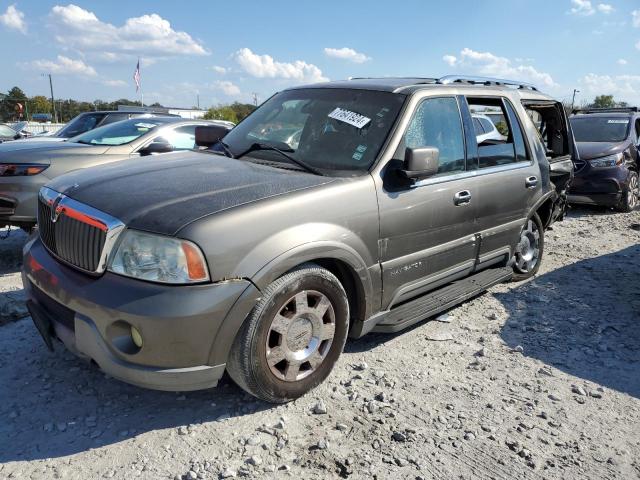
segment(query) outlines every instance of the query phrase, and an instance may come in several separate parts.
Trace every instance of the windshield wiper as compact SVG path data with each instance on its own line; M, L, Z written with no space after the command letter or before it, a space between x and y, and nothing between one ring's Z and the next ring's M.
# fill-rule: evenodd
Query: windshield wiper
M325 175L314 167L301 160L295 158L284 151L284 150L269 144L256 142L254 143L248 148L243 152L235 157L238 159L254 151L264 150L273 151L277 152L291 162L299 166L305 170L316 175L323 176ZM295 150L288 148L288 151L292 152Z

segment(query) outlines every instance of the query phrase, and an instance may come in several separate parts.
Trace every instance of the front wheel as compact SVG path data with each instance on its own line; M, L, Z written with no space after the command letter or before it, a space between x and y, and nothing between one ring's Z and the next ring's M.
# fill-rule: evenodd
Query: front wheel
M538 272L541 262L544 250L544 228L538 214L534 213L526 222L521 231L519 241L515 248L513 260L513 268L514 272L513 281L521 281L532 277Z
M640 196L640 188L639 184L638 173L634 171L630 171L626 189L623 190L620 202L616 208L619 211L628 213L634 210L638 204Z
M327 378L342 351L347 337L349 313L348 301L344 289L338 280L331 272L314 264L305 264L279 278L266 288L262 297L239 331L234 341L227 365L228 373L238 385L252 395L271 403L284 403L302 396Z

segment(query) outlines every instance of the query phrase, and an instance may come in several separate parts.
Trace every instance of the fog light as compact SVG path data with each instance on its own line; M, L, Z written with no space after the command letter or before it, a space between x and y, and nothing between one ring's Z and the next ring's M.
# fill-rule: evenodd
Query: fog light
M131 339L132 337L133 342L138 348L142 348L143 344L143 340L141 335L139 331L133 326L131 326L130 329Z

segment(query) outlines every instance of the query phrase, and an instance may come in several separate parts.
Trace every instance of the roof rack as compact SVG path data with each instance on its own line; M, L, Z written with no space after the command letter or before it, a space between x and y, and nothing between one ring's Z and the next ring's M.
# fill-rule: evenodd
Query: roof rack
M392 80L396 79L419 80L419 82L415 82L411 84L434 84L438 82L438 79L429 77L348 77L348 81L361 80L378 80L387 78Z
M446 85L456 83L461 83L474 85L497 86L514 86L520 89L524 89L538 91L538 88L531 84L514 80L475 76L449 75L439 78L435 83Z
M609 108L597 108L575 109L571 112L574 114L581 113L581 114L600 113L636 113L639 111L638 107L611 107Z

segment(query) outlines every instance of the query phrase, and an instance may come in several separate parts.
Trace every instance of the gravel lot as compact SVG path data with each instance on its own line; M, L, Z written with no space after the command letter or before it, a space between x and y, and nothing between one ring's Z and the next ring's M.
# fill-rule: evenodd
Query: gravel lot
M59 348L52 354L47 351L28 317L13 321L24 314L19 273L20 251L26 237L17 231L0 244L0 478L145 478L338 478L493 479L640 478L640 213L616 214L597 209L574 209L568 219L547 232L546 254L540 274L531 282L504 284L432 321L395 335L374 334L347 344L347 349L328 381L308 396L278 408L253 400L226 379L217 389L184 394L148 391L117 382Z

